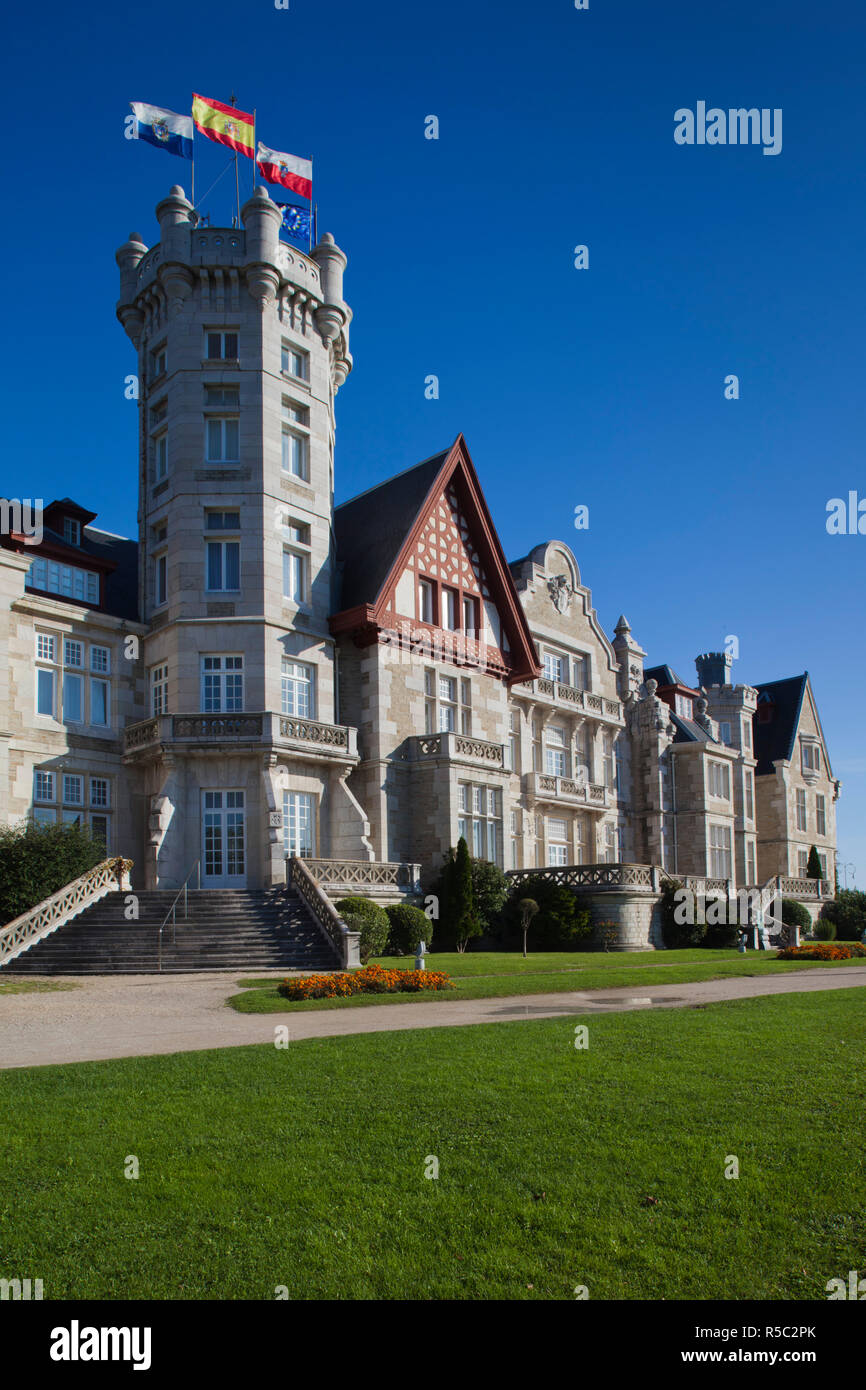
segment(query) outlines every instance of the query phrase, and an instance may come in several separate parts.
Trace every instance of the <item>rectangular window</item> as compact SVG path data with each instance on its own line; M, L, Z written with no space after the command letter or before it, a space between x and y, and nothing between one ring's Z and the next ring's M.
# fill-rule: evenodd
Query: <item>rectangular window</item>
M746 874L747 886L755 886L757 878L755 854L755 842L750 840L746 844Z
M44 807L34 807L32 814L33 821L39 824L56 824L56 810Z
M720 741L726 745L731 745L731 723L727 721L720 722Z
M226 462L235 463L239 461L239 421L238 417L210 416L207 420L207 462Z
M40 802L53 802L55 798L54 772L44 771L36 769L34 773L34 800Z
M90 724L96 726L108 727L110 721L110 708L109 685L107 681L92 678L90 682Z
M153 350L150 355L151 381L163 375L166 369L166 351L165 344Z
M545 652L543 656L544 675L546 679L559 683L567 684L568 659L550 652Z
M478 602L474 597L464 596L462 599L462 606L463 628L466 633L472 637L476 637L478 630Z
M495 863L500 863L502 836L502 816L501 793L499 789L476 784L460 783L458 787L458 836L466 839L473 857Z
M309 602L309 556L284 548L283 555L283 597L299 604L303 604Z
M99 814L95 814L90 817L91 836L93 840L102 845L104 851L107 856L109 849L109 817Z
M84 718L84 680L82 676L66 671L63 677L63 718L65 722L80 723Z
M604 784L607 789L612 791L615 787L615 776L614 743L613 736L605 733L603 743L603 766Z
M816 772L820 771L820 750L816 744L802 743L802 767L804 772L807 771Z
M281 371L295 377L305 381L309 380L309 354L283 341L281 348Z
M240 590L239 571L239 554L240 546L238 541L208 541L206 545L207 557L207 590L211 592L236 591Z
M83 778L79 775L73 775L65 774L63 778L63 804L76 806L83 805Z
M240 512L236 510L228 511L221 511L207 510L205 518L206 531L240 531Z
M693 716L693 699L677 694L675 696L675 710L676 714L685 719L691 720Z
M154 438L154 473L155 481L159 482L167 476L168 469L167 460L167 431Z
M457 630L457 594L454 590L442 587L442 615L441 624L444 629L452 631Z
M243 656L203 656L202 661L202 712L229 713L242 711L244 706L243 695Z
M801 788L796 790L796 822L798 831L806 831L808 827L807 805L806 800L806 790Z
M163 554L156 557L154 575L154 603L156 607L164 605L167 601L167 555Z
M208 360L238 360L238 335L236 331L213 330L206 333L206 355Z
M37 660L52 662L55 660L56 643L56 639L53 635L37 634L37 651L36 649Z
M81 524L79 520L65 516L63 524L63 536L66 544L79 547L81 539Z
M753 774L751 770L745 770L745 812L746 818L750 820L754 819L754 785Z
M315 806L313 794L287 792L283 793L283 832L284 850L286 854L298 857L313 857L314 851Z
M107 779L102 778L90 777L90 803L91 807L100 808L106 808L110 805L109 794L109 783Z
M731 832L730 827L722 825L710 825L710 877L730 879L732 877L731 860Z
M573 658L573 684L576 689L581 690L590 690L590 659L588 655L578 656Z
M37 695L36 710L37 714L53 717L55 716L55 671L38 668L37 673Z
M807 874L808 854L806 851L798 851L798 877L805 878Z
M568 775L567 764L567 740L565 728L557 725L548 725L544 731L544 769L547 774L559 777L564 777Z
M826 836L826 806L825 797L820 794L816 794L816 830L818 835L822 836Z
M110 648L99 646L90 646L90 669L92 673L107 674L110 672Z
M64 644L64 665L68 667L78 668L82 668L84 663L84 648L83 643L75 641L66 640Z
M709 790L710 795L721 799L730 800L730 779L728 766L711 760L708 764Z
M282 457L281 462L283 471L303 481L309 481L309 409L289 401L284 401L282 407Z
M751 726L751 718L747 715L742 724L742 733L743 737L742 746L745 751L750 752L752 747Z
M167 713L167 695L168 673L167 665L161 665L151 669L151 712L153 716L159 716Z
M428 580L422 578L419 582L419 620L429 624L433 624L433 584Z
M55 562L37 558L32 564L25 581L26 586L92 605L98 605L100 600L100 583L98 574L73 567L60 565Z
M457 725L456 686L456 679L440 676L438 682L439 704L439 731L456 731Z
M283 714L307 719L315 717L313 693L313 667L292 661L284 657L282 661L281 684L281 708Z

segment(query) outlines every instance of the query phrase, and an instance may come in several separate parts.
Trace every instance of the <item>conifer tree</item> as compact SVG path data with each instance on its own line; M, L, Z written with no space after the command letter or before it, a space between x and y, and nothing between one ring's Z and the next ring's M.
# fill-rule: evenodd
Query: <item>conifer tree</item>
M811 846L808 858L806 872L806 877L812 879L822 880L824 877L817 849L814 845Z

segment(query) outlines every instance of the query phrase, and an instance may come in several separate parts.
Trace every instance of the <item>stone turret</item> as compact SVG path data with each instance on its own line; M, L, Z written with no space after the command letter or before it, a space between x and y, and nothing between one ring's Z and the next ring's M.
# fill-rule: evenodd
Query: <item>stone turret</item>
M618 690L621 698L626 701L632 693L636 695L643 683L644 675L644 661L647 654L633 638L630 626L625 615L621 615L615 627L615 637L612 644L619 664L619 673L617 679Z
M730 673L733 659L730 652L719 652L705 653L694 658L698 677L698 687L708 689L712 686L730 684Z

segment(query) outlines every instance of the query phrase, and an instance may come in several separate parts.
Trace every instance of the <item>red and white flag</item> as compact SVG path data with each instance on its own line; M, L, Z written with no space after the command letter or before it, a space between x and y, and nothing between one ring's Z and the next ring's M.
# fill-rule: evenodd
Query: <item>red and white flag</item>
M288 154L275 151L258 142L256 162L265 180L282 186L307 199L312 198L312 161Z

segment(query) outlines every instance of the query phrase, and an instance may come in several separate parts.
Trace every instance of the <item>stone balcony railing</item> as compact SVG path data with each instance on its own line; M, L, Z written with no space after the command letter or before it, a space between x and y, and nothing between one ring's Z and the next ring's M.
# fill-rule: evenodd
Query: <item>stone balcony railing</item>
M811 899L815 900L832 899L835 895L834 887L829 881L797 877L777 876L776 881L776 886L779 893L783 896L798 899Z
M660 877L658 869L651 865L616 862L561 866L505 871L510 884L515 886L529 879L541 876L559 885L581 890L604 891L631 890L641 893L658 894L660 890Z
M605 810L610 803L608 791L603 785L589 783L582 779L562 777L540 772L528 773L526 779L528 795L538 801L549 801L563 804L584 806L592 809Z
M513 693L519 695L532 695L541 700L574 710L581 710L594 717L606 721L621 723L623 718L621 702L559 682L543 677L535 680L516 684L513 688Z
M420 893L421 863L388 861L384 862L361 860L304 858L303 862L307 871L315 882L326 891L363 889L365 894L371 890L394 890L413 893Z
M412 736L407 741L409 757L415 762L433 758L484 766L497 771L505 768L505 750L503 745L452 731Z
M127 726L124 732L124 752L127 757L153 753L162 745L175 748L216 747L222 746L284 749L305 756L327 757L342 761L357 759L357 729L347 726L342 726L270 712L242 713L202 713L162 715Z

